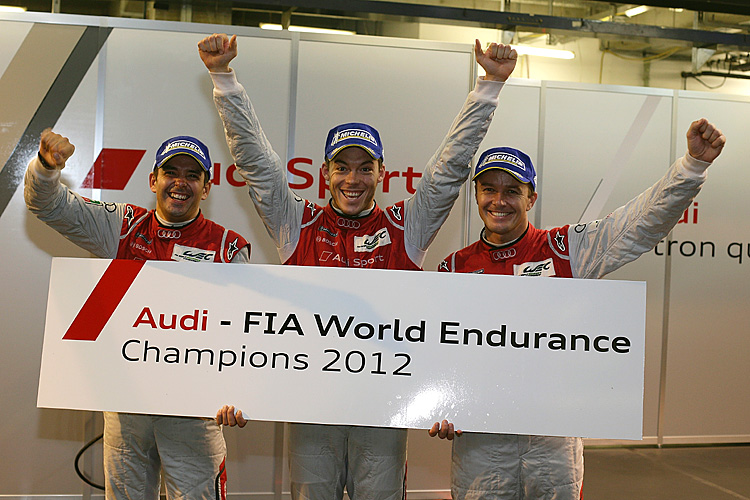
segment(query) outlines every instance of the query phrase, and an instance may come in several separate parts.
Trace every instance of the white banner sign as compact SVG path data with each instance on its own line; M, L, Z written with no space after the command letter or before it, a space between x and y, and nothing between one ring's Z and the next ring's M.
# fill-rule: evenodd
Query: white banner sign
M249 418L260 420L423 428L445 418L462 430L640 440L642 433L643 368L646 283L598 280L549 279L507 276L267 265L196 264L171 262L54 258L52 268L38 400L39 407L63 408L212 417L223 404L235 404Z

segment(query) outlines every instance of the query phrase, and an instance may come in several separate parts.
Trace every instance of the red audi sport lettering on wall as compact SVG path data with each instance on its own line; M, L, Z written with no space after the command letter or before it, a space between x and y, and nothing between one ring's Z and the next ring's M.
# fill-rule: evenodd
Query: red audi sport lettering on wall
M311 158L296 157L289 160L287 164L287 170L295 179L289 182L290 188L294 190L302 190L314 187L317 176L317 190L318 198L322 200L326 199L328 195L328 185L323 176L321 169L314 166L315 164ZM387 193L391 192L392 183L396 179L403 180L406 190L410 194L414 194L416 190L416 184L422 175L421 171L415 171L413 167L409 166L405 171L393 171L387 170L384 178L381 184L382 192Z
M104 148L87 175L80 187L85 188L120 190L124 190L147 150L137 150ZM288 161L287 170L290 175L289 187L294 190L303 190L317 186L317 200L327 200L329 187L320 168L316 167L313 159L302 157L295 157ZM414 194L416 190L416 185L422 175L422 171L416 171L410 166L403 171L387 170L381 185L382 193L390 193L395 182L402 182L404 187L408 194ZM215 162L213 166L213 174L210 182L215 186L219 186L225 183L233 187L245 187L245 180L238 174L236 164L231 164L224 170L221 163ZM117 168L107 168L116 164Z
M224 178L228 184L234 187L241 187L245 186L244 180L236 171L237 169L235 164L231 164L225 171ZM213 165L213 174L210 182L214 185L221 185L222 179L222 168L221 163L215 162Z
M684 212L682 218L678 222L678 224L698 224L698 202L693 202L692 207L688 207Z

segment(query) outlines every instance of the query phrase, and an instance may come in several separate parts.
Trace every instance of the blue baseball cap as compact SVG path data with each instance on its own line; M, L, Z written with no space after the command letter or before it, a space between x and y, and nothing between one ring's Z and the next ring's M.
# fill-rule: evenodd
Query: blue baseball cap
M535 169L529 156L518 149L507 147L499 147L486 150L480 156L475 169L473 180L486 171L492 169L499 169L508 172L521 182L526 183L531 185L532 190L536 191L536 174Z
M330 161L342 150L348 147L355 146L362 148L374 159L379 160L383 160L383 149L381 140L378 131L374 128L366 124L360 123L345 123L332 128L328 133L325 148L325 156L326 160Z
M177 136L164 141L156 152L155 168L160 168L170 159L175 156L182 154L187 155L195 159L206 172L209 180L211 177L211 169L212 165L207 146L197 139L190 136Z

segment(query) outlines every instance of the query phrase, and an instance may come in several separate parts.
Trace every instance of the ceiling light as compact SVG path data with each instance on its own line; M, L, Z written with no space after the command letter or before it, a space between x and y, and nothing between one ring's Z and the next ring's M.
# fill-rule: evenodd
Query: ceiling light
M629 9L624 12L624 15L630 18L638 15L650 10L649 6L642 5L640 6Z
M0 5L0 12L24 12L28 9L25 7Z
M353 31L319 28L290 25L288 31L311 33L335 34L348 35L353 35L357 33ZM281 25L277 24L264 23L260 23L260 28L268 30L280 31L283 29Z
M571 59L575 58L574 52L567 50L556 49L518 45L514 45L512 46L519 55L527 55L563 59Z

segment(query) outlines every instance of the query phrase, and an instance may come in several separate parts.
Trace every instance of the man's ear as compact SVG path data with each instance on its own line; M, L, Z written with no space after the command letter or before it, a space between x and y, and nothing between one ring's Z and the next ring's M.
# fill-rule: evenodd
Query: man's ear
M529 202L526 210L529 211L534 205L538 197L538 193L534 192L529 196Z
M378 179L377 181L378 183L382 182L385 177L386 168L385 164L381 161L380 160L379 165Z
M153 193L156 193L156 175L157 175L153 170L149 175L149 184L150 188Z
M211 189L212 184L209 180L209 182L204 183L203 189L202 191L201 200L205 200L208 196Z
M330 174L329 169L328 162L324 162L321 167L321 172L324 179L328 182L330 181Z

